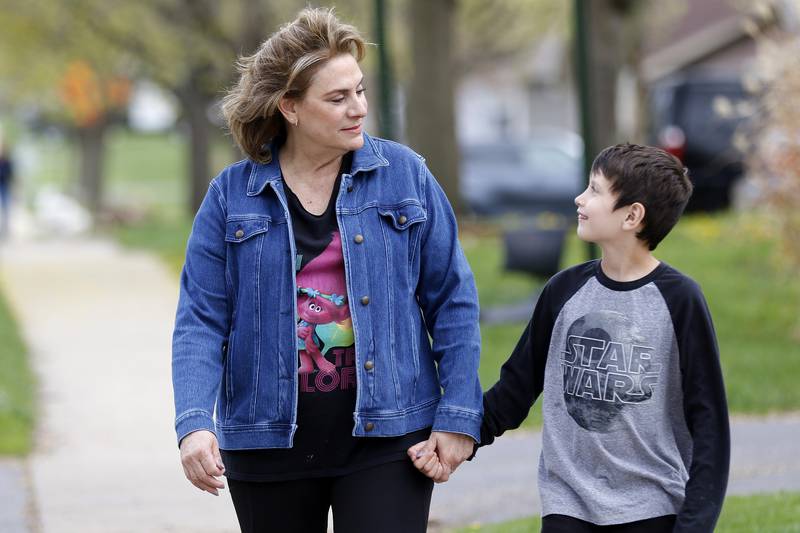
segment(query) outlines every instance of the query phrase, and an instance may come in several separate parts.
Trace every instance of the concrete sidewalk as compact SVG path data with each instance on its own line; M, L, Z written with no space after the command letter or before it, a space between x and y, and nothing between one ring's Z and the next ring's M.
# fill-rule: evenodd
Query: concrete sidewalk
M47 532L231 532L239 530L227 491L217 498L193 488L184 478L174 437L170 366L170 338L177 298L177 282L159 261L149 255L124 251L111 243L98 240L67 240L6 243L0 253L0 282L21 325L39 383L40 411L35 450L29 459L31 501L38 514L31 530Z
M183 477L174 436L170 375L170 338L177 296L177 278L151 255L124 250L109 241L79 238L70 240L20 240L4 244L0 252L0 283L19 319L39 381L40 411L36 449L25 465L18 462L0 462L0 531L28 532L223 532L239 530L227 490L218 499L194 489ZM515 432L500 439L459 470L449 483L436 488L431 515L432 529L475 522L491 522L532 515L539 511L536 476L540 437L536 432ZM774 418L736 420L733 426L734 442L731 493L800 489L800 459L790 448L800 435L800 414Z

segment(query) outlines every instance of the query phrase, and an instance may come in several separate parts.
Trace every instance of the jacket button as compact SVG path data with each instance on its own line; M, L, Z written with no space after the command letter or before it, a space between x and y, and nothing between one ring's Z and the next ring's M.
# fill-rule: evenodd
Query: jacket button
M369 296L365 296L362 296L360 300L361 304L365 306L369 304L370 303L370 299Z
M368 371L372 370L374 368L374 364L373 361L366 361L364 365L364 368Z
M238 238L242 238L244 235L244 231L240 229L235 232L235 237Z
M399 224L404 224L407 222L407 218L405 215L401 215L398 219Z
M374 425L372 422L368 422L365 426L365 430L369 432L373 430L374 429Z
M357 244L361 244L364 240L364 239L363 235L359 234L358 234L354 236L354 242Z

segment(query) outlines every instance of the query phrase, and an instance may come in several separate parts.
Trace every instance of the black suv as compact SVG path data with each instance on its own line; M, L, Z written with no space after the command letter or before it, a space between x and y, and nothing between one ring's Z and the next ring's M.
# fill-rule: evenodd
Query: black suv
M733 139L737 128L746 127L746 119L752 106L752 97L745 90L738 78L707 78L696 76L659 83L650 88L651 127L649 142L658 146L679 157L687 168L694 185L694 193L686 209L696 211L712 211L730 207L732 186L744 174L744 155L734 146Z

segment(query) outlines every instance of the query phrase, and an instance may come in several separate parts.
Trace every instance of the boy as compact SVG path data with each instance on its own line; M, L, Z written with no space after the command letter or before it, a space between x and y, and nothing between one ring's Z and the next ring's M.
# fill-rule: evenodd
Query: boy
M650 254L678 220L693 189L680 160L654 147L623 144L606 148L593 162L589 187L576 198L579 238L600 245L603 258L564 270L549 280L538 299L532 318L507 362L502 367L500 380L485 395L481 445L487 445L507 430L519 427L538 395L543 394L543 439L539 470L543 532L623 531L628 532L711 532L718 518L727 485L730 446L727 407L714 330L702 292L695 282ZM420 444L409 450L418 468L443 481L451 469Z

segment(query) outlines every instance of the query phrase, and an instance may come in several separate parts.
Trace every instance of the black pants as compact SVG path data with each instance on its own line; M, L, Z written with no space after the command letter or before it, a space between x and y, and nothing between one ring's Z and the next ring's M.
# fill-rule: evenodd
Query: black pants
M671 533L676 519L676 515L669 515L633 522L601 526L575 518L563 515L551 514L542 518L542 533L667 533Z
M362 470L345 476L329 478L317 478L276 482L251 482L228 479L228 484L242 533L266 533L270 532L289 533L324 533L327 529L328 509L332 507L335 533L360 533L371 531L386 533L422 533L426 532L433 482L418 471L409 460L393 462Z

